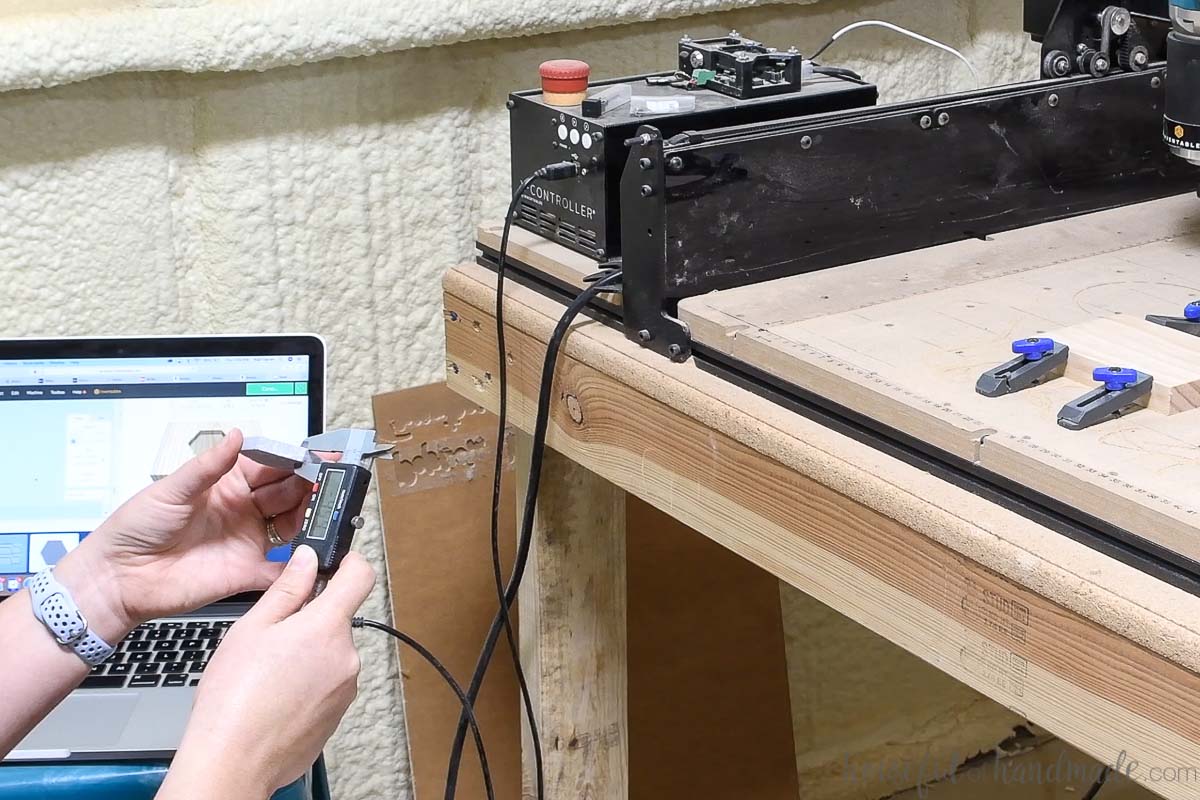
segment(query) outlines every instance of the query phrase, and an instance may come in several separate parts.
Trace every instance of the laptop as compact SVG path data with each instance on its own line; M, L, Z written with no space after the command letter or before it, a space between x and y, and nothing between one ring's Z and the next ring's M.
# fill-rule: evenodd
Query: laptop
M325 351L321 338L310 335L30 340L0 340L0 440L13 458L0 483L0 602L16 593L30 576L63 557L131 496L222 439L229 428L296 443L323 430ZM4 759L18 761L167 757L179 746L197 684L226 630L254 603L255 595L237 595L187 615L150 621L134 630L107 662L93 669L81 685ZM267 553L271 560L286 561L290 550L286 546Z

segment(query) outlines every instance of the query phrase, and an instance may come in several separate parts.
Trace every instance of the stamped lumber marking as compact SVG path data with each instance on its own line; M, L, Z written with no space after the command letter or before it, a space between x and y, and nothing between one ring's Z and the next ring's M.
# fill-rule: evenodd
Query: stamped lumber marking
M968 644L960 648L960 664L968 672L1004 693L1024 698L1029 669L1028 661L1020 656L991 642L984 641L976 645Z
M964 622L971 622L990 633L1015 642L1026 643L1029 634L1031 615L1030 607L1016 597L995 588L978 584L969 574L954 572L947 585L952 607L956 605Z

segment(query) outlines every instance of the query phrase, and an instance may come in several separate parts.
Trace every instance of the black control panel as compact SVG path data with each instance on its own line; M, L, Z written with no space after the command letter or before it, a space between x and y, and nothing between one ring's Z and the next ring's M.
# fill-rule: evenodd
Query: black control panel
M793 84L794 90L740 99L705 85L707 75L698 79L681 70L590 84L584 104L564 107L546 104L539 90L516 92L509 99L513 188L542 165L572 159L580 165L580 174L574 179L549 183L535 182L519 201L516 224L600 261L621 255L619 186L630 148L626 143L642 125L654 125L666 139L679 133L778 120L875 105L877 98L876 86L843 76L812 72ZM785 53L790 76L796 68L793 56Z

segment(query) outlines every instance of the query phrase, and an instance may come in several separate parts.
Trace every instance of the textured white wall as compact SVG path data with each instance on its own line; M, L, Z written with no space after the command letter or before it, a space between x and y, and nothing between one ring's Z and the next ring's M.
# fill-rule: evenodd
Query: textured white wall
M992 83L1033 76L1037 60L1021 33L1018 0L888 0L861 2L824 1L812 6L776 6L683 19L512 39L479 41L253 72L196 74L129 72L53 88L0 93L0 336L317 330L330 340L331 423L368 424L372 393L439 379L443 366L439 280L447 265L471 257L474 225L501 215L508 187L505 93L535 85L538 62L564 54L589 60L597 77L660 69L672 62L675 39L737 29L773 44L811 51L836 27L863 17L881 17L917 28L963 48ZM330 748L335 791L340 799L405 796L407 770L391 646L377 637L362 636L365 667L361 696ZM828 52L824 62L855 67L879 83L889 101L970 87L967 72L950 58L882 32L854 32ZM382 565L378 525L365 529L360 548ZM387 614L382 583L366 609L370 615Z

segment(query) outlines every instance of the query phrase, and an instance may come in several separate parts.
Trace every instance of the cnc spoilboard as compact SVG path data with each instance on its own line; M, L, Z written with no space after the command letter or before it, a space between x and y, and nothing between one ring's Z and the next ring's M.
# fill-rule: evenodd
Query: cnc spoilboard
M1194 196L1181 196L1010 232L684 300L679 311L697 343L760 368L780 380L813 392L998 475L1083 511L1186 559L1200 560L1200 411L1194 408L1200 372L1200 338L1144 321L1146 314L1177 313L1200 292L1200 209ZM1122 365L1163 376L1149 407L1084 430L1067 430L1057 424L1057 412L1065 403L1095 387L1089 371L1097 363L1128 362ZM1011 356L1010 343L1019 337L1045 335L1073 348L1066 376L1011 395L989 399L974 392L977 375Z

